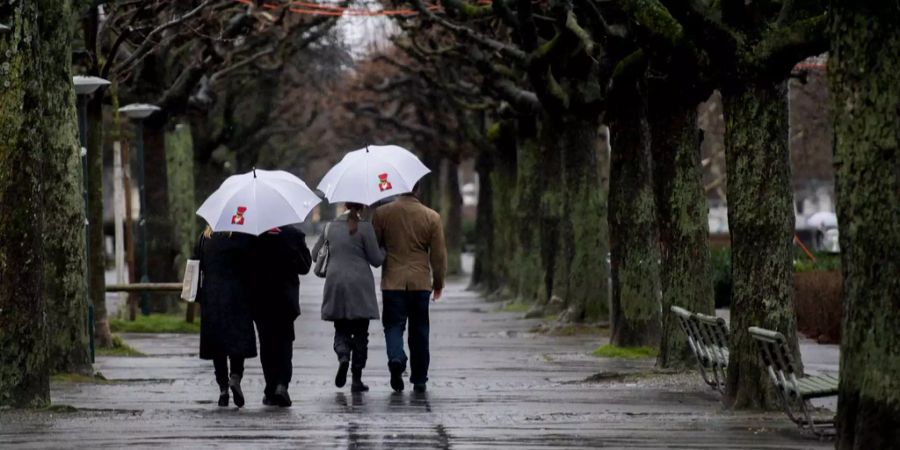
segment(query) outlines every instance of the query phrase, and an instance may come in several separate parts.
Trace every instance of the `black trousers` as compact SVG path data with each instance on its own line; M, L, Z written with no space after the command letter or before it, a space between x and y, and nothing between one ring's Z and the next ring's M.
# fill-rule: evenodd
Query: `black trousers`
M268 397L274 395L276 387L281 384L288 387L292 378L292 360L294 335L293 330L293 325L293 321L257 321L260 348L259 355L265 381L264 395Z
M337 355L339 361L352 361L351 369L355 371L364 369L366 365L368 349L368 337L369 319L357 319L355 320L334 320L335 331L334 342L334 350Z
M228 357L224 355L213 358L215 378L221 390L227 389L229 384L229 372L228 361L230 358L231 365L231 369L230 373L242 377L244 370L244 358L234 357Z

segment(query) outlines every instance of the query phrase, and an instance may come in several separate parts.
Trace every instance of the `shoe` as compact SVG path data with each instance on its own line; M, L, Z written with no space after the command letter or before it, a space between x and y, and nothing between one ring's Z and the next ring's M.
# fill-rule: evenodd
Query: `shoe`
M339 364L338 370L335 379L335 385L339 388L344 387L346 383L347 373L349 366L349 361L341 360Z
M277 406L277 404L275 400L271 397L264 395L263 399L262 400L262 404L265 406Z
M286 385L278 385L273 396L273 399L279 407L288 407L292 406L292 402L288 393Z
M402 377L403 372L405 364L397 362L389 362L389 368L391 376L390 381L391 388L396 392L402 392L404 389L404 383Z
M417 383L419 384L414 384L413 389L415 393L425 393L427 389L425 383Z
M361 369L353 370L351 389L351 392L364 392L369 391L369 387L362 382L361 377L362 372Z
M244 396L241 389L240 383L242 378L240 375L233 374L230 376L229 385L233 398L234 404L239 408L244 406L245 402Z
M221 407L227 407L229 404L229 394L227 389L224 389L220 391L220 395L218 401L218 406Z

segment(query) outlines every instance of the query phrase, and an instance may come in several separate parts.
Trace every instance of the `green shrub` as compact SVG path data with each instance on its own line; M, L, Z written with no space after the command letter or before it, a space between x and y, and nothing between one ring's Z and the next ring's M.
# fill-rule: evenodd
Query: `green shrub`
M730 248L724 247L710 248L710 267L713 280L715 303L715 308L729 307L731 303L732 291L733 284L732 280Z
M187 323L183 315L179 314L151 314L146 316L142 315L138 315L135 321L130 321L119 319L114 319L110 320L110 331L120 333L199 333L200 327L199 319L195 319L195 323Z
M476 228L476 221L472 220L463 220L462 225L463 242L462 243L464 249L474 249L477 241Z
M796 273L819 270L826 271L841 271L841 263L840 254L828 253L820 252L822 253L814 253L815 261L810 260L808 256L804 254L796 256L794 260L794 272Z

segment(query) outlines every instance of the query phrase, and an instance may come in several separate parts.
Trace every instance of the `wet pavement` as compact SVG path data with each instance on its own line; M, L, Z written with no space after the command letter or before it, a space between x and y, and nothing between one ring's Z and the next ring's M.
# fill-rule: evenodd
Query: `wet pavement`
M374 320L370 328L370 360L364 378L373 390L359 395L333 386L336 359L331 349L333 331L332 324L318 320L322 281L311 276L302 278L302 316L296 323L297 337L294 347L294 378L290 388L294 403L292 408L265 407L261 403L263 381L258 359L248 360L243 387L247 400L246 408L219 408L211 363L197 359L198 335L124 335L128 343L149 356L140 358L99 357L96 366L110 383L53 383L52 402L77 407L75 412L28 412L0 411L0 448L152 448L338 448L342 449L597 448L675 448L792 449L831 448L833 444L802 436L783 414L722 411L718 395L704 386L696 374L652 374L653 360L626 361L596 358L589 353L606 339L598 336L550 336L533 332L539 321L521 319L522 314L498 312L500 305L465 290L467 280L451 281L443 299L432 306L432 363L427 394L390 392L381 324ZM836 365L836 349L823 349L814 357L823 371ZM584 381L598 373L606 374L605 381Z

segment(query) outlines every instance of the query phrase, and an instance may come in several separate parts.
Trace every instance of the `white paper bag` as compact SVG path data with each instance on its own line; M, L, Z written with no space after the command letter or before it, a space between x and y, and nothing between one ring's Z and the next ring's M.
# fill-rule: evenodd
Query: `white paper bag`
M183 280L183 285L181 294L181 298L188 302L193 302L195 301L199 285L200 277L200 271L199 260L187 260Z

